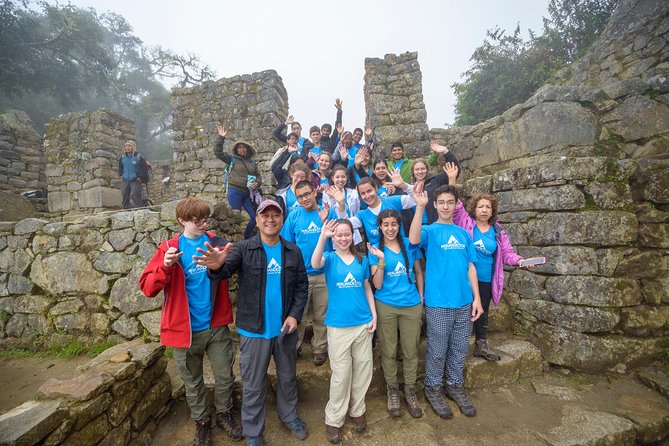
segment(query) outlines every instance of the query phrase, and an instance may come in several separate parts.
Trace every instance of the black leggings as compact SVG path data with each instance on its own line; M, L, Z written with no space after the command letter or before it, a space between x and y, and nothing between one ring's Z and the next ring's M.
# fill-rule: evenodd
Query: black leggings
M488 328L488 314L492 297L492 291L491 282L480 282L479 280L478 284L481 301L484 312L474 323L474 331L477 340L481 340L486 339Z

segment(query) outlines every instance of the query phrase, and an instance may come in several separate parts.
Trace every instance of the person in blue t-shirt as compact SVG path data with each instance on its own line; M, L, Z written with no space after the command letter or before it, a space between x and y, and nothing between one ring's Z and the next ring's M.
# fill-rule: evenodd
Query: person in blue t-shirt
M382 199L378 195L378 190L373 180L369 177L365 177L358 183L357 188L359 194L363 202L367 204L368 208L360 211L356 215L349 218L353 226L354 230L363 227L369 244L377 244L379 239L379 232L377 222L377 217L381 211L388 209L400 211L404 209L414 208L416 204L413 195L391 196ZM335 200L339 203L343 198L341 194L336 194ZM344 218L348 216L338 211L338 218ZM356 232L356 244L362 240ZM401 188L408 189L407 183L402 183Z
M410 229L409 239L412 245L418 245L425 250L427 268L426 273L425 308L427 332L427 348L424 384L426 398L438 416L449 419L452 414L442 395L442 382L445 374L446 382L443 393L457 404L465 416L476 416L476 410L465 392L463 372L473 321L477 320L483 312L479 293L477 275L475 267L476 255L472 240L467 231L453 224L453 217L458 197L458 190L452 185L441 186L434 193L434 203L438 216L437 222L423 228L423 215L428 202L427 192L423 191L422 183L418 183L412 192L416 201L416 210Z
M306 316L311 303L313 314L312 324L313 336L311 341L312 351L312 362L316 365L322 365L327 357L327 332L324 324L328 301L327 287L322 269L316 269L311 266L311 254L316 246L320 235L323 222L328 218L336 218L335 212L326 204L321 210L316 200L316 192L313 185L310 181L304 180L296 184L295 193L301 207L291 212L286 220L281 232L282 237L298 246L303 254L309 282L309 291L307 303L304 310L303 321ZM298 328L299 338L297 348L299 349L304 336L304 324L300 324Z
M424 278L421 264L419 260L422 256L418 247L410 244L401 232L401 217L399 212L394 210L385 210L380 212L377 221L380 234L378 247L368 244L372 280L376 290L375 295L378 318L378 336L381 344L383 373L387 384L388 410L392 416L401 416L396 354L398 342L398 329L402 353L405 398L411 415L417 419L424 414L416 396L416 384L418 364L418 348L421 329L422 311L422 297L424 293Z
M341 427L344 423L347 413L354 421L357 433L366 429L365 407L365 395L371 382L373 370L372 341L372 334L376 329L377 318L373 295L369 281L369 266L368 259L360 255L353 244L353 229L349 220L339 219L326 221L311 259L312 267L318 269L324 269L326 282L328 287L328 305L325 321L327 328L328 346L331 372L329 400L325 410L326 436L331 443L338 443L341 439ZM335 251L323 253L327 238L334 239Z
M348 180L348 176L345 168L341 165L337 164L332 168L329 185L324 188L323 203L329 203L331 209L338 208L338 202L335 198L339 190L342 195L341 197L344 204L344 211L339 217L345 216L350 217L355 216L359 211L361 207L359 195L356 189L350 189L346 187Z

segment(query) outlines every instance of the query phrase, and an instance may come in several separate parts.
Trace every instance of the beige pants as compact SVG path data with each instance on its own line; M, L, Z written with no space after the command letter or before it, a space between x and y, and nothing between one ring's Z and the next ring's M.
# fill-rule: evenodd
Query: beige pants
M327 330L324 323L328 302L328 296L327 287L324 274L317 275L309 275L308 300L303 313L303 321L306 319L309 308L312 307L313 319L312 317L313 336L311 343L313 353L324 353L327 349ZM297 348L299 349L303 341L305 330L304 325L302 322L298 327L298 332L299 338Z
M327 333L328 343L328 352L332 374L331 375L329 400L325 409L325 424L339 428L344 424L347 411L351 417L357 417L366 413L365 396L371 382L373 371L372 334L367 331L367 324L353 327L342 328L328 327Z

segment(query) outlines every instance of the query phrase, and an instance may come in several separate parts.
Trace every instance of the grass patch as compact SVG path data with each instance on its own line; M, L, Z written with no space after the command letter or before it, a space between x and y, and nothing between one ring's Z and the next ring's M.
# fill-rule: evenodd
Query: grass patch
M23 348L13 348L0 351L0 358L5 359L38 358L49 358L68 359L83 355L94 357L116 344L116 342L107 341L102 343L90 345L86 345L76 341L71 341L63 346L56 347L52 347L47 350L34 350Z
M173 358L173 352L174 354L173 348L167 346L164 352L164 356L167 358Z

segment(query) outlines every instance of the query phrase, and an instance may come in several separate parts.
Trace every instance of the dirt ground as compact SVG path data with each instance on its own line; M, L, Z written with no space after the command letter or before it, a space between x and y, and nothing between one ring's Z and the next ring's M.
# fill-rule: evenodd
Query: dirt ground
M80 365L90 360L89 356L79 356L71 359L51 358L31 358L9 359L0 359L0 396L0 414L4 413L16 406L24 402L34 398L39 387L50 378L62 375L70 374Z

